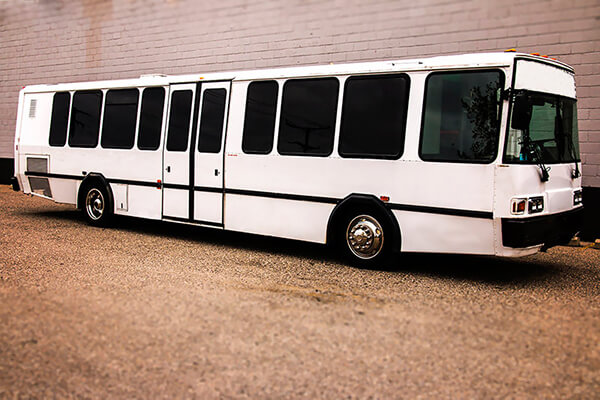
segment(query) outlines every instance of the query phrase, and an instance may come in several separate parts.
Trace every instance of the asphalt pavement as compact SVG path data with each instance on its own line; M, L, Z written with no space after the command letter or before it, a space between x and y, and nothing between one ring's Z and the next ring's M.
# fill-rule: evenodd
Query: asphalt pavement
M324 247L318 245L131 218L117 218L110 229L87 226L76 208L10 191L9 186L0 186L0 398L236 398L327 398L427 398L531 398L535 399L600 398L600 250L583 247L555 247L544 253L513 259L448 255L404 255L390 268L360 269L347 265Z

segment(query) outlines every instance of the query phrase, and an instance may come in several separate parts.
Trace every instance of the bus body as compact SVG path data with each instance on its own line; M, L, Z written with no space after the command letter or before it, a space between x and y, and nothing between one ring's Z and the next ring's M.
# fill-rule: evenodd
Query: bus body
M100 223L112 213L320 243L337 242L356 261L377 261L387 251L523 256L569 240L578 230L582 214L580 160L578 147L574 72L568 65L546 58L513 52L434 57L428 59L317 66L179 76L149 75L136 79L24 87L20 93L15 142L15 185L24 192L79 206L90 223Z

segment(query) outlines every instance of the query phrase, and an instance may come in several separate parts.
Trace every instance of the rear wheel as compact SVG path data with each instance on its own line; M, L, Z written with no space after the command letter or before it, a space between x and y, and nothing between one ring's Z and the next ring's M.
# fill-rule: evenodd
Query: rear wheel
M108 194L107 190L100 185L92 184L85 187L83 194L82 210L85 218L88 223L95 226L105 226L113 215L112 203Z

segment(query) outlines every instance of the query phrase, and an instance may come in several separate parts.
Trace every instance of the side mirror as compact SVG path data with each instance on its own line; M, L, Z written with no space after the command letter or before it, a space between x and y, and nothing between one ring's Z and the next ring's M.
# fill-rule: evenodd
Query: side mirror
M511 129L524 130L528 129L531 120L532 112L532 105L529 98L527 94L523 93L517 93L513 102L512 116L511 123Z

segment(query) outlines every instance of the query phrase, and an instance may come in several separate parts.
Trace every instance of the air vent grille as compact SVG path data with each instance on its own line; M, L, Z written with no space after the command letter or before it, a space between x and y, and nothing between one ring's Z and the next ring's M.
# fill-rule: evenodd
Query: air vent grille
M29 119L30 117L32 119L36 117L37 105L37 99L31 99L30 102L29 115Z
M30 172L34 172L47 173L48 171L48 160L45 158L32 157L28 157L27 160L27 171Z

